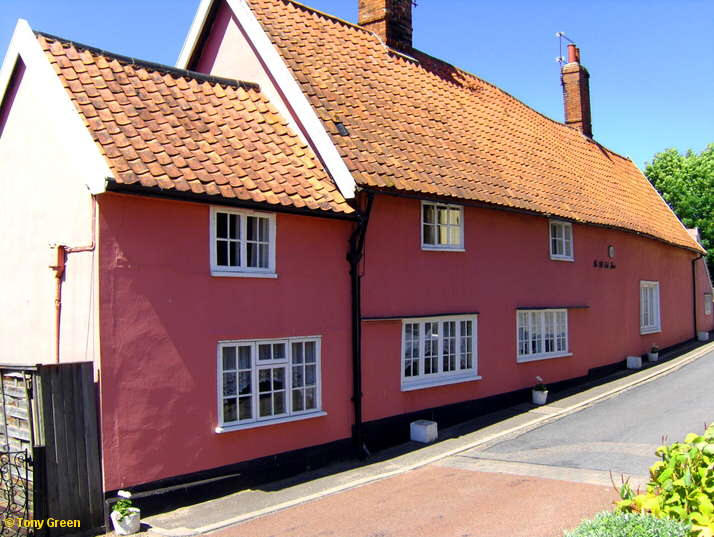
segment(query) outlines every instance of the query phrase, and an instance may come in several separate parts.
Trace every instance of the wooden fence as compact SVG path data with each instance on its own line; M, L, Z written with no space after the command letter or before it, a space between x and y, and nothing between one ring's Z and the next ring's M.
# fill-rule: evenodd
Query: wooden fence
M27 489L31 519L42 520L49 517L60 520L79 520L81 533L100 527L104 522L103 502L97 414L97 399L92 362L81 362L46 365L24 368L13 366L0 366L4 396L0 415L6 416L4 430L0 432L0 444L6 444L12 450L23 447L30 455L31 481ZM78 533L77 528L46 528L42 531L49 537L56 537L70 533Z

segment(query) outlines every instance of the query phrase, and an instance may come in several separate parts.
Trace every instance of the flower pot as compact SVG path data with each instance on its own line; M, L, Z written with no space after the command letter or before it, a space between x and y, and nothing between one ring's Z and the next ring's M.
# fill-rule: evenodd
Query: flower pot
M648 352L648 361L651 362L657 362L658 360L658 352Z
M547 390L532 390L532 400L533 404L539 405L543 405L546 403L548 392Z
M140 528L140 509L133 507L128 508L129 513L123 517L121 517L120 513L116 511L112 511L110 515L115 533L118 535L130 535L138 532Z
M642 367L642 357L640 356L627 356L627 369L641 369Z

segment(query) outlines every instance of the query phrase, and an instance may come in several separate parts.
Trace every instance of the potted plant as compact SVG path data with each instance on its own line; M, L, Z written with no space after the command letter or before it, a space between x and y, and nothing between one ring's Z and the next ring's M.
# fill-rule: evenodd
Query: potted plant
M653 344L649 352L648 353L648 361L653 362L657 362L658 360L659 348L657 344Z
M140 527L140 510L133 506L131 499L131 493L121 489L118 494L122 499L118 500L114 505L110 517L114 526L114 530L117 535L130 535L138 532Z
M548 392L548 390L541 377L537 375L536 379L537 383L532 389L532 400L533 404L539 405L543 405L546 403Z

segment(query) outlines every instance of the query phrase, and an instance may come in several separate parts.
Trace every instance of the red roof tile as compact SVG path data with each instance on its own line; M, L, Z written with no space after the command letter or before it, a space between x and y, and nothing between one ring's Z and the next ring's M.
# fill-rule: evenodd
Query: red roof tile
M204 195L339 213L354 213L311 150L294 134L256 85L196 78L189 73L150 64L132 63L125 59L40 34L38 39L114 174L115 182Z
M545 117L503 91L473 75L414 50L415 62L389 51L373 33L288 0L249 0L251 7L322 120L359 185L472 200L554 216L576 221L630 230L701 252L699 247L634 164L569 127ZM335 122L343 123L350 135L339 135Z

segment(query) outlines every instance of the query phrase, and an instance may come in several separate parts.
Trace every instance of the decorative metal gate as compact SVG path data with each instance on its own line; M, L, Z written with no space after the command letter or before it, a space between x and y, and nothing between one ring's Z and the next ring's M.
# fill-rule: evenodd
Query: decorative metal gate
M9 537L29 535L35 532L29 527L26 521L32 520L32 496L33 492L32 481L32 459L30 454L26 451L6 451L0 452L0 537Z

